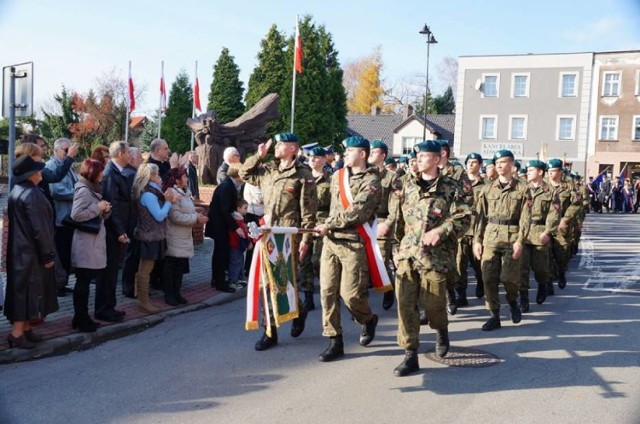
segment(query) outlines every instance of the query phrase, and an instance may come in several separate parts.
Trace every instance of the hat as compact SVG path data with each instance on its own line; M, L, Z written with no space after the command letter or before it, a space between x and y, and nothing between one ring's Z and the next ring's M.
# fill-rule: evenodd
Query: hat
M302 150L306 153L310 152L312 150L317 147L321 147L319 145L319 143L315 142L316 143L311 143L304 145L301 146Z
M402 163L404 164L408 163L408 157L406 156L401 156L400 158L399 156L398 163Z
M465 166L469 160L478 160L481 165L483 162L482 156L480 154L476 153L471 153L469 154L468 154L465 160Z
M497 159L508 157L514 160L514 156L512 152L510 150L502 149L503 150L498 150L494 155L492 161L494 165Z
M416 152L412 150L412 151L408 153L408 159L410 160L412 159L416 159ZM414 147L415 149L415 146Z
M392 164L396 164L396 162L394 158L392 157L387 157L386 159L385 157L384 163L385 165Z
M563 163L561 159L553 158L554 159L550 159L548 163L548 169L562 169L563 165Z
M427 140L429 141L423 141L413 146L413 152L416 154L420 152L427 152L440 154L442 148L442 144L438 141Z
M326 156L326 150L323 148L319 146L308 151L307 155L310 156L322 156L322 157Z
M381 140L378 139L376 140L371 141L371 147L370 147L372 150L378 148L383 150L385 154L388 154L388 146Z
M517 170L520 170L522 167L522 165L520 161L516 161L515 160L514 165Z
M35 161L28 155L23 155L16 159L12 167L14 178L14 182L18 183L26 181L29 177L36 173L41 171L45 166L44 162Z
M275 135L275 141L278 142L290 142L299 143L299 139L298 136L292 133L280 133Z
M437 139L439 140L434 140L436 141L440 144L442 148L446 148L450 149L449 141L447 140L441 139Z
M523 168L525 167L518 169L518 175L525 175L527 172L527 168Z
M544 162L540 160L536 159L537 160L531 160L527 163L526 168L533 167L546 171L547 169L547 164Z
M325 152L327 155L331 154L335 154L335 152L332 146L326 146L328 147L324 147L325 151Z
M357 148L370 149L370 142L366 139L364 137L358 136L352 136L345 138L342 143L345 148Z

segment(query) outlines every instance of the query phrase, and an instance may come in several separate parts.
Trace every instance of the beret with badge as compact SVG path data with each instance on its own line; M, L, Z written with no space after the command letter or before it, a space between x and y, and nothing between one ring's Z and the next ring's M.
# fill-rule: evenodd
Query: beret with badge
M507 157L512 159L513 160L514 160L514 156L512 152L511 151L506 149L502 149L495 152L492 162L495 164L496 160Z
M298 136L292 133L280 133L275 135L275 141L278 142L286 142L299 143L299 140L300 141Z
M385 154L388 154L388 146L381 140L378 139L376 140L371 141L370 146L371 150L379 148L379 149L383 150Z
M527 161L526 168L533 167L546 171L547 169L547 164L543 161L537 159L533 160Z
M563 167L563 162L561 159L555 158L553 158L549 160L548 165L548 169L562 169Z
M308 151L307 156L316 156L316 157L320 156L324 157L327 154L325 149L319 146L316 147Z
M441 153L442 145L440 142L431 140L425 140L413 146L413 153L418 154L416 153L424 152L440 154Z
M371 147L369 141L363 137L359 136L351 136L344 139L342 143L345 148L361 148L369 150Z
M480 154L476 153L471 153L469 154L468 154L465 160L465 166L469 160L478 160L481 165L483 162L482 156Z

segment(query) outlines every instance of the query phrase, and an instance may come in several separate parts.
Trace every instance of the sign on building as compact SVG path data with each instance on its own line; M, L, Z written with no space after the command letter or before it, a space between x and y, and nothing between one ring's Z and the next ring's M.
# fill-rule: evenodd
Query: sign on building
M492 158L496 151L505 149L511 151L517 159L523 157L523 143L494 142L482 142L482 147L481 154L483 157Z

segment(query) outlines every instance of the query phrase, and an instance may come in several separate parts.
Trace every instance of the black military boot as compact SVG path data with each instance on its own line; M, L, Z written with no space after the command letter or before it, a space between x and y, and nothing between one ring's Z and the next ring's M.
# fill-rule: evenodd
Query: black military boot
M542 284L538 286L538 288L536 296L536 303L539 304L543 304L546 299L547 295L546 289L546 285Z
M447 288L447 306L446 308L449 315L455 315L457 311L456 298L456 294L454 289L452 288Z
M311 311L315 309L314 297L314 293L311 289L311 291L304 291L304 300L303 305L305 310L307 311Z
M436 340L435 351L438 357L443 358L447 355L450 345L449 337L448 332L448 328L444 328L446 329L436 330L437 335Z
M401 364L395 368L393 372L395 376L399 376L400 377L409 375L419 370L418 356L416 350L405 350L405 357Z
M546 287L547 289L547 294L548 296L555 295L555 291L554 289L553 282L548 282Z
M362 326L362 331L359 339L359 343L361 346L365 346L369 345L374 338L377 325L378 321L378 317L375 313L372 318L366 324Z
M425 308L419 307L419 311L420 325L428 325L428 319Z
M566 287L567 283L566 276L564 272L560 272L562 273L559 273L558 283L558 287L561 289L563 289Z
M501 326L500 315L499 310L492 310L491 313L491 317L482 327L482 331L490 331L501 328Z
M466 293L466 289L462 288L456 288L455 290L457 294L456 299L456 306L459 307L465 307L469 305Z
M319 361L324 362L329 362L334 360L340 357L344 356L344 351L343 340L342 335L338 335L330 338L330 343L329 347L322 352L318 357Z
M520 303L519 305L521 313L525 313L529 312L530 308L529 299L529 295L528 290L523 290L521 291L520 292Z
M522 313L516 301L511 301L513 302L509 302L511 317L512 322L516 324L520 322L522 318Z
M477 279L476 289L475 293L477 298L479 299L483 297L484 297L484 284L482 279Z
M271 338L267 334L265 330L265 332L260 340L256 343L255 348L256 351L263 351L268 349L278 344L278 337L276 328L272 326L271 331Z
M291 332L290 331L291 336L295 338L301 335L305 329L305 325L308 313L306 309L303 308L299 313L298 318L293 319L292 323Z
M389 290L383 294L383 301L382 306L384 310L389 310L392 306L394 302L395 297L394 292L393 290Z

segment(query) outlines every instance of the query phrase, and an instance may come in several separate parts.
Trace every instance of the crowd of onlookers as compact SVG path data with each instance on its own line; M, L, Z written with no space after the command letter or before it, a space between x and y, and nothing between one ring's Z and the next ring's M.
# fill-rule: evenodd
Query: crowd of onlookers
M590 197L590 208L593 212L602 213L604 209L607 213L612 212L637 213L640 206L640 178L633 179L629 178L616 177L612 180L609 175L603 174L596 179L590 177L587 187Z

